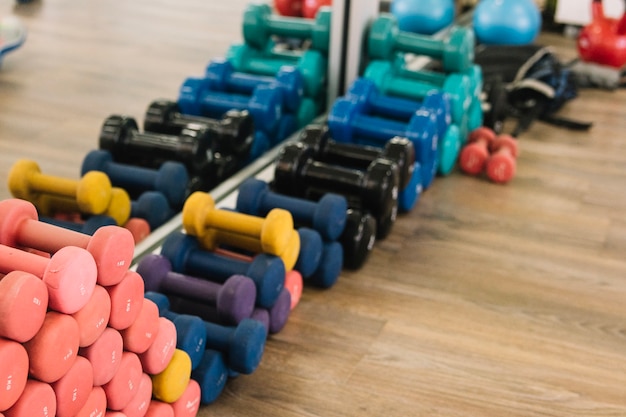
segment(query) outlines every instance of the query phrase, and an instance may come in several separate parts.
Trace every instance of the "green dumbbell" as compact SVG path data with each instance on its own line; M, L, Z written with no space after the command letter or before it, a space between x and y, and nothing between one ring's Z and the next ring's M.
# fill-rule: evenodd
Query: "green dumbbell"
M384 12L375 20L370 30L368 44L370 59L385 59L390 60L394 58L396 52L408 52L420 55L424 55L441 60L444 70L452 72L461 72L466 71L474 64L474 55L475 39L473 31L467 28L453 27L445 39L436 39L430 36L399 31L397 19L392 15Z
M289 38L306 39L311 39L311 48L325 53L328 52L330 40L331 16L331 8L327 7L321 8L314 19L291 18L274 14L270 4L250 4L244 12L243 23L243 36L247 44L251 45L258 48L264 48L270 40L272 35L276 35Z
M228 51L226 57L237 71L263 75L275 75L283 65L292 65L299 69L304 79L305 87L305 96L314 98L319 96L326 82L327 61L323 54L318 51L312 50L296 53L292 53L274 54L267 49L263 50L256 49L244 44L237 44L231 46Z

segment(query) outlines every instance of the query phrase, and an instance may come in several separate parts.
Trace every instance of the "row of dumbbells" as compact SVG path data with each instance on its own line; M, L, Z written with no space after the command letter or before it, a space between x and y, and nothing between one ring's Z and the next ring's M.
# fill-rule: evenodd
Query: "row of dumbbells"
M77 416L104 415L106 410L128 416L195 416L200 397L200 384L191 380L190 360L185 352L177 349L177 331L172 321L159 318L157 305L144 297L144 280L130 269L134 248L133 238L129 230L116 226L101 227L91 236L39 221L36 210L32 204L20 199L10 199L0 202L0 220L2 240L0 247L0 313L0 378L3 388L0 398L0 412L7 417L48 415Z

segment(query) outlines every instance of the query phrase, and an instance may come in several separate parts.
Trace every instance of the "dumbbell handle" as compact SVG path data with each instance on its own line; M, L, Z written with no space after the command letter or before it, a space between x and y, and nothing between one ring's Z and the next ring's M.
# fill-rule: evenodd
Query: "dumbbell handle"
M80 233L80 234L93 235L98 228L105 226L117 225L116 224L115 220L109 216L99 215L89 217L84 223L56 219L51 217L39 217L40 222L49 224Z
M353 137L363 137L387 141L396 136L407 137L406 128L407 124L389 119L369 116L361 114L357 114L351 121L353 132L354 132ZM371 127L373 126L377 127L374 129Z
M266 27L275 35L300 39L307 38L311 36L312 29L314 28L314 22L305 19L294 17L287 17L271 15L266 15L265 20Z

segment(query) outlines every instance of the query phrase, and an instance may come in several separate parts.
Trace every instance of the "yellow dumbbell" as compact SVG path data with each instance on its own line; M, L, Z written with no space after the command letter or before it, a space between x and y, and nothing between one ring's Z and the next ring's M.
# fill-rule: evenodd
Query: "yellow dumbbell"
M216 208L214 201L208 193L202 192L195 192L185 202L182 213L183 227L187 233L198 237L206 248L210 250L216 249L219 245L222 232L239 235L260 241L259 242L262 252L278 256L287 251L294 228L293 219L288 211L281 209L274 209L269 212L266 217L259 217Z
M37 208L40 213L45 216L52 216L56 213L70 213L79 212L87 214L96 214L82 211L76 200L49 194L39 194L32 202ZM129 195L124 189L113 187L111 190L111 197L109 201L109 205L101 215L105 215L114 219L117 225L122 226L129 220L131 212L131 201Z
M184 350L176 349L167 367L160 373L151 376L153 385L153 396L157 399L164 402L172 403L178 400L184 393L190 381L192 368L192 363L188 354Z
M79 180L70 179L42 174L40 168L36 162L24 158L15 162L9 173L8 180L8 187L13 196L19 198L33 202L38 194L44 193L67 198L75 200L83 213L100 214L106 211L110 204L112 184L105 173L93 171L86 174Z

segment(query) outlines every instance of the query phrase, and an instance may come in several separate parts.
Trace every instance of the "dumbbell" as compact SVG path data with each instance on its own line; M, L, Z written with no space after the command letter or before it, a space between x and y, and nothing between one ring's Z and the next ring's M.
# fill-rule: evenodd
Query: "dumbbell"
M75 361L79 346L79 329L75 319L69 315L52 311L48 311L41 328L33 338L24 343L29 359L29 372L32 377L44 382L51 383L58 380L67 373Z
M28 379L26 385L22 394L14 405L9 409L4 411L5 417L39 416L44 417L56 415L56 399L55 394L50 384L33 379Z
M76 413L74 417L88 417L103 416L106 411L106 395L101 387L97 386L94 386L91 391L85 403L81 409Z
M302 144L294 143L283 147L277 159L275 171L274 186L277 192L309 198L317 199L327 192L333 192L345 195L348 199L349 204L371 211L377 222L377 228L378 238L382 239L388 235L395 220L397 209L398 187L398 175L396 165L385 159L376 160L365 170L360 170L345 168L320 162L314 160L314 151Z
M361 268L373 248L376 238L376 220L368 213L349 208L347 212L347 217L346 226L339 240L343 248L344 256L344 267L350 269L355 270Z
M285 109L291 112L296 112L300 106L304 93L304 80L298 69L292 66L283 66L275 76L258 75L235 71L235 69L231 63L224 58L212 59L206 69L205 76L209 81L209 88L213 91L231 92L245 94L252 94L257 86L262 85L277 87L283 97L282 101L285 105Z
M151 345L158 332L159 326L159 313L157 305L149 300L144 298L136 320L128 327L120 331L123 339L124 350L133 352L139 355L145 352Z
M152 399L149 404L146 413L144 417L174 417L176 416L172 407L171 404L156 400ZM108 414L104 417L125 417L123 416L110 416Z
M471 175L477 175L484 171L490 152L490 145L495 138L495 133L490 128L482 127L472 131L468 137L468 144L463 147L460 154L459 161L459 165L462 171Z
M56 381L52 382L51 385L55 393L57 407L56 416L61 417L74 417L86 403L93 388L93 369L91 363L83 357L77 356L66 374Z
M111 379L111 380L102 386L105 392L107 401L107 408L114 411L120 411L129 404L133 397L137 392L142 372L141 364L137 354L129 351L123 351L120 360L120 365L117 371Z
M161 192L155 191L145 191L135 200L131 201L131 218L138 218L145 219L148 223L151 230L155 230L167 222L175 214L166 197Z
M172 358L165 370L158 374L151 375L152 381L152 385L153 397L164 402L172 403L176 401L183 395L191 377L191 361L188 354L182 350L176 349Z
M227 52L226 57L236 70L243 72L262 75L276 75L284 65L294 65L301 73L304 79L305 91L305 97L316 98L320 96L326 82L327 64L327 60L321 52L314 50L308 50L289 56L277 56L266 50L262 51L244 44L231 45Z
M13 247L21 246L35 249L50 253L55 253L66 246L74 246L87 250L97 266L97 282L102 285L113 285L119 283L130 266L134 252L135 243L132 234L126 229L116 226L105 226L98 229L92 236L38 221L38 215L34 206L27 201L16 199L10 199L0 202L0 243Z
M336 241L324 243L320 262L318 267L313 274L306 277L306 283L322 288L331 288L337 281L341 272L344 263L343 248L341 244Z
M191 379L181 397L176 401L172 403L173 408L176 416L184 417L185 416L193 417L197 415L201 402L201 392L202 388L198 382L192 379Z
M82 233L83 234L92 235L100 228L106 226L115 226L116 224L115 220L109 216L99 215L89 217L82 223L45 216L39 217L39 221L56 226Z
M200 192L194 192L185 202L182 213L184 230L188 233L202 238L203 243L207 249L212 249L218 246L217 236L213 230L234 233L260 240L263 252L277 255L286 251L294 228L292 216L287 210L275 209L271 211L263 218L216 208L212 197L208 193Z
M95 287L97 275L97 268L93 256L84 249L73 246L67 246L62 248L49 258L0 244L0 273L7 274L13 271L22 271L30 273L43 280L46 285L49 295L49 307L62 313L71 314L81 309L88 301L92 294Z
M475 42L473 30L456 26L452 27L445 39L437 39L433 37L405 32L398 30L397 20L392 14L384 13L375 20L370 28L368 40L368 49L370 58L376 59L391 60L398 51L430 56L430 57L441 60L444 70L451 72L464 72L474 63L474 52Z
M191 378L199 384L201 393L200 399L200 403L206 405L214 402L224 390L228 377L229 371L224 356L221 352L211 349L206 349L202 355L202 359L198 367L192 371Z
M17 341L0 338L0 382L2 385L2 394L0 397L0 412L7 410L16 403L24 391L27 382L29 371L29 358L26 349Z
M184 273L200 277L206 277L218 282L222 282L231 276L237 274L247 276L254 281L257 292L256 302L259 306L270 307L275 303L284 285L285 273L285 268L281 258L264 254L256 255L251 262L234 259L201 249L197 238L180 233L172 233L165 239L161 248L161 253L171 262L173 271Z
M177 343L177 331L173 322L166 318L160 316L160 308L159 311L159 328L155 338L149 348L139 356L143 371L149 374L156 374L162 372L168 365L174 353Z
M231 109L246 110L251 114L256 129L261 130L269 134L275 130L283 112L284 104L280 90L274 86L261 85L255 88L252 94L245 95L243 94L227 93L211 90L211 80L207 78L188 77L183 83L179 91L178 106L184 114L217 118L222 116Z
M243 21L243 36L246 43L260 49L264 48L271 39L272 34L289 38L306 39L311 39L311 48L317 50L324 52L328 52L330 40L331 14L331 8L325 7L319 10L314 20L307 19L282 17L274 14L270 5L266 4L250 4L244 12Z
M129 327L137 318L143 302L144 286L144 282L140 275L133 270L129 270L118 284L105 287L111 300L111 312L108 325L113 328L120 331Z
M109 208L112 196L111 191L112 186L106 174L96 172L90 173L79 180L75 180L42 174L37 162L21 159L14 163L9 173L8 180L8 186L13 196L29 201L35 201L40 193L50 194L74 200L82 212L92 214L104 214Z
M249 278L243 275L232 275L221 284L172 271L172 266L169 260L163 256L150 254L143 257L137 265L137 272L143 277L145 284L145 290L176 295L188 299L195 300L216 308L221 319L232 325L236 324L244 318L249 318L254 308L256 297L256 288L254 282Z
M111 310L111 300L109 295L105 288L99 285L96 285L91 297L85 306L71 316L76 320L79 327L79 346L84 347L88 346L95 342L105 329L109 321Z
M107 175L113 185L125 189L131 196L136 198L146 191L158 191L165 195L172 208L181 207L186 196L186 191L189 180L189 176L186 167L181 163L173 161L164 162L157 170L123 163L114 162L113 156L110 152L103 150L95 150L88 153L84 159L81 168L81 176L90 171L100 171Z
M510 135L499 135L490 145L491 155L488 159L486 165L486 170L488 178L492 181L498 183L505 183L509 181L514 177L516 170L516 159L518 155L518 145L516 140Z
M87 359L92 363L93 373L93 386L101 386L109 382L118 371L121 365L121 361L123 348L123 340L121 334L116 330L107 326L98 339L90 345L79 349L78 355Z
M144 416L152 396L152 380L148 374L144 372L140 377L136 393L130 401L120 412L129 417L135 417Z
M48 306L48 290L42 280L31 274L20 271L12 271L0 279L0 338L7 338L22 343L32 338L42 326Z

